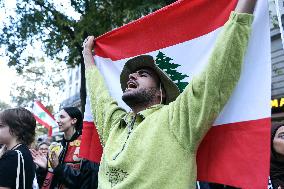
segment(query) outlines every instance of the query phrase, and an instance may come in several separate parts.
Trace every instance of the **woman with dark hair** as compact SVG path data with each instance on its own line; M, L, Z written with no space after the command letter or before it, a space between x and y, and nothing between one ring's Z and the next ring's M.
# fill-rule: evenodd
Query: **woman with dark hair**
M81 140L81 134L83 121L83 117L79 109L75 107L65 107L60 111L58 120L57 120L60 131L64 133L63 140L59 143L51 144L49 150L48 160L44 159L41 155L37 153L33 153L34 162L41 167L48 169L48 171L43 184L42 189L52 189L56 188L65 189L83 189L87 188L89 189L93 189L97 188L97 182L98 164L80 158L79 155Z
M33 185L33 181L35 177L35 164L33 163L33 159L30 152L28 148L34 140L36 124L36 122L31 112L23 108L15 108L13 109L8 109L0 112L0 144L4 144L1 149L0 166L0 188L3 189L31 189Z
M272 140L271 145L271 149L270 178L274 189L284 189L284 124L277 124L279 125L274 125L272 126L271 139Z

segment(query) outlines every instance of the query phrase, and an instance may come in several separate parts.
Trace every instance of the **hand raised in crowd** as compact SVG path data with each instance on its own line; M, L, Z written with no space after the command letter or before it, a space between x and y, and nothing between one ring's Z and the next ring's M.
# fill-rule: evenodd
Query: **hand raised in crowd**
M83 51L82 51L84 59L85 67L87 69L94 65L95 64L92 51L94 48L95 44L95 40L94 36L89 36L84 40L83 45Z
M31 154L33 158L34 163L38 165L40 167L46 169L47 167L47 156L38 151L34 149L30 149Z
M57 167L59 163L59 160L58 156L56 152L52 151L51 154L51 159L49 160L52 168L53 168L53 169Z
M83 45L83 54L87 54L91 53L92 55L92 50L94 49L95 41L95 40L94 36L89 36L84 40Z

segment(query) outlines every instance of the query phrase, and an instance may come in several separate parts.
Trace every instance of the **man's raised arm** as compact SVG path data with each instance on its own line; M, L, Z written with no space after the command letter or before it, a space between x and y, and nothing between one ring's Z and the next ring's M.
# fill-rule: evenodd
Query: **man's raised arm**
M110 129L113 121L118 120L116 119L125 115L125 111L118 106L116 101L111 97L108 90L103 77L100 73L95 64L95 61L93 56L94 54L92 51L95 45L95 40L94 36L90 36L85 39L83 46L83 54L86 71L86 82L88 89L88 93L90 101L91 108L95 123L103 146L107 140L109 135Z
M239 0L234 12L232 12L229 19L223 27L217 39L213 50L208 61L208 63L204 70L198 75L194 76L182 94L171 104L169 106L170 117L172 118L172 123L171 128L176 137L185 149L195 151L197 147L229 99L240 77L242 65L244 60L250 34L253 17L252 14L257 0ZM184 117L187 119L179 119ZM181 127L176 126L181 124Z

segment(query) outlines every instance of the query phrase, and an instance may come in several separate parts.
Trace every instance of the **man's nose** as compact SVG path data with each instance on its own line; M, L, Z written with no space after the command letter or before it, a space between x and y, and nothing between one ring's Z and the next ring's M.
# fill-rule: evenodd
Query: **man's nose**
M136 81L137 77L137 74L139 74L135 72L130 74L129 75L129 79L135 79Z

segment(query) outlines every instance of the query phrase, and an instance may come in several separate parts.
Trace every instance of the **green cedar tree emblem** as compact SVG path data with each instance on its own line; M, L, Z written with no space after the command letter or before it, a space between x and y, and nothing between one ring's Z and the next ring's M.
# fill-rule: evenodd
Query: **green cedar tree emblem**
M40 112L39 114L39 118L43 119L44 117L45 119L46 113L44 112Z
M189 82L183 82L182 80L190 76L181 73L176 70L177 66L178 67L182 65L176 64L171 62L173 59L169 57L168 57L163 53L160 50L157 56L155 61L158 67L162 70L168 74L168 75L172 80L178 87L181 93L184 90L188 83Z

